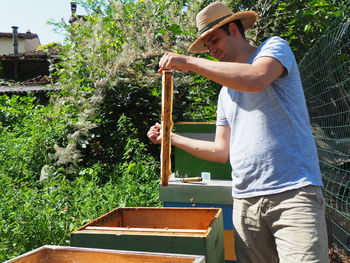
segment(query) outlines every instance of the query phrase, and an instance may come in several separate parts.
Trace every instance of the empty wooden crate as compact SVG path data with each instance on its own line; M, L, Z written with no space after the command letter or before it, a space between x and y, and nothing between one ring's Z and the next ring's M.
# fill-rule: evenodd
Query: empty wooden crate
M205 256L207 263L217 263L224 262L223 216L220 208L117 208L110 212L74 231L71 236L71 245L77 247L84 247L125 250L170 253L180 254L201 255Z
M50 246L44 246L6 262L7 263L110 263L114 262L123 263L137 263L141 262L146 263L204 263L204 256L184 255L173 255L169 254L126 251L82 248Z

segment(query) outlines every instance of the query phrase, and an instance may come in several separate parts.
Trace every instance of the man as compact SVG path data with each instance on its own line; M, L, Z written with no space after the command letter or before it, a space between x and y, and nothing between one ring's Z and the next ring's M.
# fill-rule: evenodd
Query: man
M196 21L200 36L190 47L189 51L196 53L209 51L210 55L220 60L216 61L170 53L166 53L159 62L160 69L190 70L223 85L218 102L215 142L195 140L171 133L171 144L200 158L225 163L229 157L232 169L233 219L237 259L239 263L304 262L328 262L327 234L324 214L325 204L321 189L322 183L315 144L312 135L304 96L296 61L290 48L285 41L277 37L270 38L257 48L249 44L244 37L244 31L252 27L257 19L257 13L250 11L232 13L228 7L217 1L203 9L197 16ZM153 143L161 143L160 124L156 124L149 129L148 136Z

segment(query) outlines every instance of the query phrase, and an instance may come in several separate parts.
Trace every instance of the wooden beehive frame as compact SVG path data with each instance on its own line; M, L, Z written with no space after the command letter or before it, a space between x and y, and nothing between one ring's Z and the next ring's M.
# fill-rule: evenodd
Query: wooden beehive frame
M163 70L162 83L162 109L161 114L162 124L162 131L161 154L161 186L167 186L171 173L171 140L170 136L173 125L172 117L173 99L173 87L172 72L169 70Z

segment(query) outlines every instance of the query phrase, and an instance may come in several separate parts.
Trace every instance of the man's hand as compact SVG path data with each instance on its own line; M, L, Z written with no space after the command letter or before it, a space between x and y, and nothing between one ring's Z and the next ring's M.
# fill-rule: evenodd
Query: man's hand
M169 70L174 69L184 71L188 70L187 69L188 59L189 57L187 56L173 53L167 52L167 54L166 52L160 60L159 63L160 70L159 68L158 73L161 74L162 74L162 70Z
M162 140L161 131L161 125L158 123L155 124L155 125L151 127L147 134L148 137L152 143L156 144L160 144Z

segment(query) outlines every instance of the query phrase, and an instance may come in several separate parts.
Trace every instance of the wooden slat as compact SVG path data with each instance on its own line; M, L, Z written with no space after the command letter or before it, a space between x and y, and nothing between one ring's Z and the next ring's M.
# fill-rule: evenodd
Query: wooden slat
M44 246L15 258L8 261L8 263L75 263L116 263L114 262L123 263L175 263L205 263L203 256L161 253L126 251L113 250L70 247L48 246Z
M158 228L144 228L124 227L110 227L92 226L88 226L84 229L88 230L105 231L127 231L146 232L174 232L183 233L206 233L207 231L208 230L198 229L178 229Z
M168 70L163 70L162 83L162 131L161 154L161 186L167 186L169 179L171 175L171 157L170 159L171 151L171 143L170 134L173 127L172 115L173 97L173 87L172 72Z

